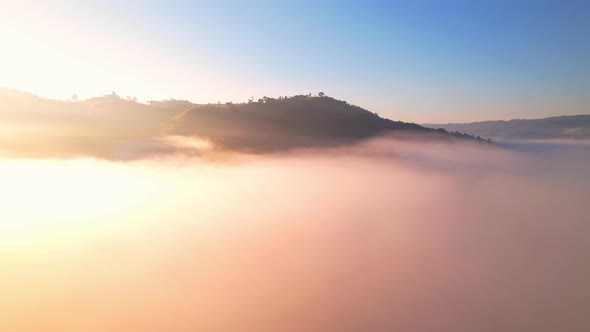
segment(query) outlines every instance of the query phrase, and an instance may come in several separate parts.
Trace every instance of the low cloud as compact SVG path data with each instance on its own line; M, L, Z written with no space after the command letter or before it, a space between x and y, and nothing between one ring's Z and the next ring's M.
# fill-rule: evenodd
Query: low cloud
M381 138L339 148L307 149L264 155L217 154L216 158L203 157L207 144L169 137L161 143L180 151L123 163L97 159L33 160L5 159L0 164L1 196L7 208L0 210L1 293L2 331L197 331L557 331L585 331L589 329L590 270L586 255L589 250L590 144L506 142L490 145Z

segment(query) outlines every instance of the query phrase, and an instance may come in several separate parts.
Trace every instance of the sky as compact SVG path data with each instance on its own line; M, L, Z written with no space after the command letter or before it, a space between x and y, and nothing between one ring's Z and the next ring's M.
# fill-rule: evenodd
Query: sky
M67 99L74 95L84 98L115 92L119 95L137 97L141 102L173 98L202 103L222 101L239 102L254 98L325 92L329 96L345 100L392 119L422 123L463 122L495 119L536 118L554 115L590 113L590 1L485 1L481 0L465 1L181 1L0 1L0 87L14 88L48 98Z

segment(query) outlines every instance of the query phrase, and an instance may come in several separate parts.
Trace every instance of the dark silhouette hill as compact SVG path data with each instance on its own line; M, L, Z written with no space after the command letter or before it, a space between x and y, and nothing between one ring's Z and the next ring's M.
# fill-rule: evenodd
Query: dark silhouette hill
M65 101L45 99L30 94L8 89L0 89L0 143L4 152L20 155L66 156L77 155L88 155L109 158L135 158L147 154L176 151L161 139L170 136L188 136L207 140L216 149L263 153L302 147L343 145L380 135L393 134L402 134L409 139L462 140L485 141L472 136L428 128L412 123L393 121L346 102L325 96L302 95L275 99L266 97L256 102L197 105L184 100L151 101L147 105L130 98L122 98L115 93L81 101Z
M207 139L224 148L257 151L269 151L297 147L345 144L379 135L394 133L407 133L414 138L420 137L434 139L465 139L479 141L484 141L471 136L426 128L417 124L394 121L379 116L360 107L326 96L297 95L292 97L278 98L265 98L255 102L239 104L198 105L176 116L165 123L162 128L165 134L196 136Z
M560 139L564 138L571 139L590 139L590 115L561 116L538 119L517 119L506 121L490 121L455 124L425 124L426 127L439 128L443 128L450 131L458 131L473 135L477 135L485 137L509 139Z

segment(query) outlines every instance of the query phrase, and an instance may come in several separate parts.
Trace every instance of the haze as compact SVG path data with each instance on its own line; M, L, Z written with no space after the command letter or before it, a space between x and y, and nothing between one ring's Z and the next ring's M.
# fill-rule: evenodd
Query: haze
M3 207L0 211L1 291L2 331L354 331L553 331L558 330L585 331L590 325L586 309L590 306L590 269L585 254L590 249L587 199L590 194L588 170L590 144L562 145L556 153L545 154L551 147L525 143L518 149L462 143L428 143L408 142L382 138L345 148L310 150L270 156L233 155L213 162L178 155L125 163L92 159L70 160L2 160L0 176Z
M0 332L574 332L590 332L590 1L566 0L470 1L419 0L407 1L298 0L104 1L0 0Z

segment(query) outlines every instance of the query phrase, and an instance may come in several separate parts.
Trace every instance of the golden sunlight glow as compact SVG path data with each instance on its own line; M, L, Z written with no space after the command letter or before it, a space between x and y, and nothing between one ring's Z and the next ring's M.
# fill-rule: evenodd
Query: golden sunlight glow
M71 13L64 9L51 8L50 4L39 3L32 5L14 3L3 7L0 13L0 39L1 43L0 62L0 86L30 92L44 97L65 100L75 94L84 99L113 91L134 94L144 100L148 98L159 99L177 95L168 84L160 84L161 80L153 80L153 68L162 66L164 56L158 50L146 48L113 27L107 25L93 26L88 22L92 17L75 17L76 13ZM157 71L163 80L172 79L171 72L165 68L161 68Z
M288 332L381 331L518 332L590 331L590 115L561 116L587 112L590 101L585 25L558 9L559 19L534 19L552 5L482 6L478 10L431 3L417 5L351 2L332 3L268 1L262 7L238 1L60 1L0 0L0 332ZM544 114L558 116L548 119L454 123L476 120L540 117Z
M68 231L75 229L82 229L111 227L107 221L124 217L128 213L141 213L138 207L147 200L153 187L148 180L136 171L132 173L123 168L92 160L59 161L55 160L0 160L0 199L3 205L0 211L0 232L3 242L15 238L15 236Z
M572 285L583 285L590 272L579 253L587 251L588 223L578 222L588 215L586 202L590 189L580 181L587 173L586 168L573 172L576 176L543 177L539 168L530 167L532 175L523 175L521 161L505 150L476 151L473 146L395 145L401 157L383 157L390 144L375 141L359 154L299 154L251 158L224 163L177 156L167 156L131 162L78 159L46 160L0 159L0 332L208 331L274 331L341 331L383 320L389 331L400 325L410 331L452 330L468 323L448 317L465 317L473 308L515 313L505 321L520 327L523 320L537 322L538 312L527 310L539 294L541 313L568 323L573 308L587 308L587 294ZM554 300L554 288L540 287L552 282L563 291L565 303ZM200 143L183 141L183 145L202 147ZM493 326L495 315L481 324ZM520 294L507 303L505 294ZM587 164L587 156L580 156L579 165ZM440 306L453 298L452 306ZM582 309L577 317L587 317Z

